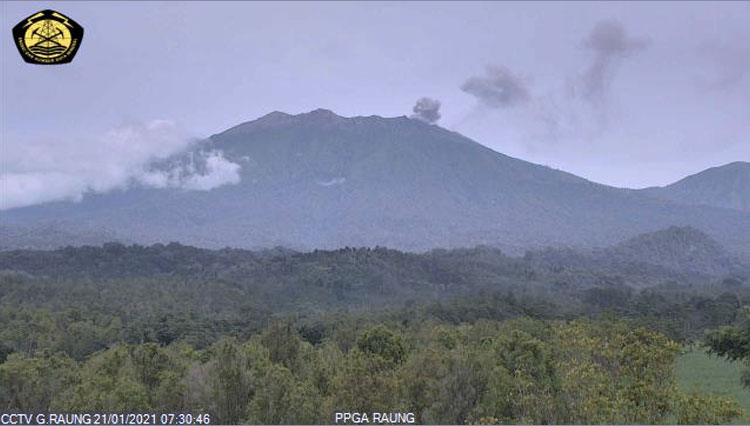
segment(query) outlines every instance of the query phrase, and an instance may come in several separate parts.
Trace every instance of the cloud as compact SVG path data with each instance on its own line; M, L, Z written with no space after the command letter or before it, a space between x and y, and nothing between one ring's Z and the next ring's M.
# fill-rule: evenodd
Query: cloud
M171 121L154 120L146 123L135 123L112 130L98 138L71 138L61 139L52 137L31 141L11 140L3 141L3 154L0 158L0 210L26 206L55 201L80 201L85 194L106 192L116 189L124 189L134 185L158 188L181 188L187 190L208 190L224 184L238 183L240 166L224 158L220 151L202 151L198 140L191 138ZM179 162L167 161L187 152L195 152ZM171 164L170 169L160 168L156 164Z
M181 189L207 191L225 185L239 183L241 166L225 158L220 150L189 152L184 157L165 169L155 168L146 171L134 177L135 181L145 186L157 188L177 188Z
M436 123L441 117L440 111L441 104L439 100L425 97L418 99L413 108L413 114L411 118L419 119L428 123Z
M582 84L583 96L590 100L598 100L603 97L617 69L618 61L635 52L645 49L649 45L648 40L628 37L622 24L615 20L599 21L583 42L585 48L593 54L591 63L582 78Z
M486 72L486 76L475 76L470 78L461 86L461 90L475 97L480 104L489 108L493 108L509 107L526 102L530 99L530 95L525 83L521 78L513 74L507 67L501 66L488 66Z

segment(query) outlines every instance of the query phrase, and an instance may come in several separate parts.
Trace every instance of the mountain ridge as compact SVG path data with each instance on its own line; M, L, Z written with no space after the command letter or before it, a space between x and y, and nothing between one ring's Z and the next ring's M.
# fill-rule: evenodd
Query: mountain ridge
M667 200L693 205L707 205L716 207L727 208L750 212L750 162L740 161L735 161L720 166L712 167L686 177L666 186L645 188L641 191L650 195Z
M404 117L341 117L330 111L321 109L297 115L275 112L217 133L201 143L201 149L222 151L226 158L240 165L240 183L203 191L139 188L86 196L80 204L61 202L4 211L0 215L4 224L28 225L58 218L115 230L129 240L142 243L177 241L195 246L257 248L281 245L301 249L378 245L417 251L441 247L463 247L481 244L523 248L560 245L600 246L614 243L634 235L675 225L698 227L733 250L750 253L750 214L707 206L685 206L644 193L610 187L565 172L504 155L459 134L425 122Z

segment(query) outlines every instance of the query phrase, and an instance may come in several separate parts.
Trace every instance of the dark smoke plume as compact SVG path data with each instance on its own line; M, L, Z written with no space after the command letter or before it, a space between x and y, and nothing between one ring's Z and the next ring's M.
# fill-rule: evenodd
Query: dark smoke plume
M441 106L440 100L425 97L418 99L412 110L414 114L410 117L424 121L431 124L437 122L441 117L439 110Z
M584 41L584 46L594 54L593 59L588 71L584 74L582 83L583 87L583 95L590 100L600 99L604 94L615 73L618 60L645 48L649 43L645 40L628 37L621 23L613 20L598 22Z
M495 108L508 107L523 103L530 99L530 95L524 81L519 77L513 74L507 67L501 66L487 66L486 75L482 77L471 77L461 86L461 90L474 96L483 105L490 108Z

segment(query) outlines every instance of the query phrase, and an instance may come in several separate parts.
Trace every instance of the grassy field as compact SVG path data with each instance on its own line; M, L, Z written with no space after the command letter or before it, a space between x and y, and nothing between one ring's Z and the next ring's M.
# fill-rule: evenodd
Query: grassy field
M739 419L735 424L750 424L750 389L743 388L739 380L745 368L741 362L730 362L722 358L711 356L699 349L694 349L693 351L680 356L677 361L677 383L681 390L685 391L698 390L704 392L708 392L733 399L739 403L745 411L744 417Z

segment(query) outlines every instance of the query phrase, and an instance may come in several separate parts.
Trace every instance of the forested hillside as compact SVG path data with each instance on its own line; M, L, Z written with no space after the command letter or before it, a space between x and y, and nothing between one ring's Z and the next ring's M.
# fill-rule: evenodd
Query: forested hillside
M62 350L78 360L118 342L135 343L151 341L163 344L183 340L202 348L227 335L247 337L271 323L273 317L290 316L307 329L315 322L315 341L325 338L323 319L329 322L349 312L379 320L394 317L409 321L438 321L457 324L485 319L500 320L520 316L554 319L590 316L609 311L649 326L680 340L699 336L704 328L729 323L735 319L737 308L750 298L745 276L668 275L664 268L649 276L649 270L623 268L619 271L539 262L532 254L522 258L508 257L498 250L484 247L416 254L381 248L346 249L302 253L281 249L254 251L227 249L214 251L175 244L150 246L126 246L114 243L99 247L68 248L52 251L12 251L0 253L0 338L5 350L33 354L37 350Z
M539 264L597 270L627 276L640 276L642 280L641 284L647 284L658 277L675 279L684 282L693 280L696 274L702 275L704 279L712 276L750 276L750 263L748 259L733 256L715 240L699 230L691 227L671 227L666 229L639 235L609 247L590 249L548 248L527 253L526 259Z
M737 322L739 307L750 302L750 288L742 275L681 274L666 268L596 268L543 261L533 253L519 259L488 247L409 253L384 248L299 252L281 248L258 251L232 249L206 250L177 244L142 246L110 243L100 247L72 247L51 251L8 251L0 253L0 409L7 411L128 411L209 413L215 423L331 423L334 411L412 411L419 423L515 422L594 423L727 422L740 412L734 404L706 395L680 393L674 386L673 361L681 343L701 339L705 330Z

